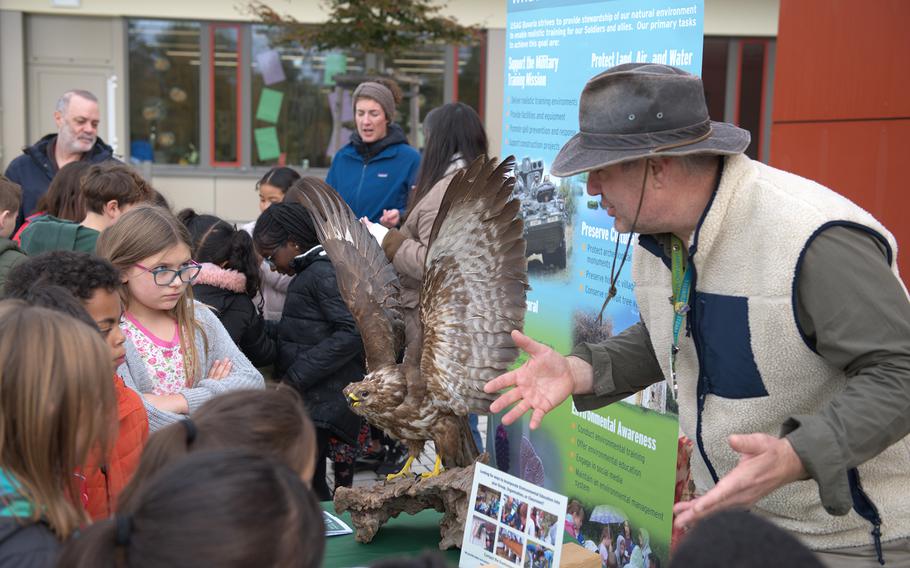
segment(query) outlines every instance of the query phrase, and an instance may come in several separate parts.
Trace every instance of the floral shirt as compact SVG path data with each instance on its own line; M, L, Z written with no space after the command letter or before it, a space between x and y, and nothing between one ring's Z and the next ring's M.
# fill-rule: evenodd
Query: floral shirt
M145 363L149 376L153 378L156 383L151 394L160 395L166 395L179 394L187 385L182 349L179 336L177 322L174 323L174 333L171 339L167 340L159 338L146 328L129 313L125 311L122 329L127 339L132 342Z

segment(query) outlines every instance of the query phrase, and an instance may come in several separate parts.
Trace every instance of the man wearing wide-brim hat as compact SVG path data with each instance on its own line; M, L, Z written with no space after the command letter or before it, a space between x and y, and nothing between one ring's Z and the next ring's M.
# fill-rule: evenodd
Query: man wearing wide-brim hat
M580 95L580 132L567 142L552 164L551 172L559 177L588 172L588 194L598 196L618 231L639 233L630 261L641 322L600 344L581 344L567 358L515 331L512 338L531 356L527 364L488 383L488 392L515 386L491 405L493 413L515 404L502 420L507 424L532 409L531 428L538 427L543 415L571 395L579 411L604 406L664 379L678 400L681 431L695 442L691 468L699 497L675 507L675 524L685 527L717 509L745 506L795 534L830 566L910 563L910 302L898 275L895 239L874 217L841 196L813 182L749 159L743 153L751 140L747 131L708 119L701 79L676 68L652 64L625 64L592 77ZM618 271L610 276L613 290Z

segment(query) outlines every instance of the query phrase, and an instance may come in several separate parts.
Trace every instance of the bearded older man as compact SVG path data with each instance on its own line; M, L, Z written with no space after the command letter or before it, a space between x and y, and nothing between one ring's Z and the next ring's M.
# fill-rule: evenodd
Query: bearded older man
M589 80L580 98L580 132L559 151L550 172L563 177L588 171L588 194L598 196L618 231L638 233L631 262L641 322L599 344L581 344L567 358L515 331L512 338L531 356L525 365L486 384L487 392L514 386L491 405L493 413L516 404L502 419L505 424L532 410L531 429L539 425L544 414L573 394L576 408L587 411L621 399L663 379L678 401L680 430L696 443L691 464L698 498L675 506L675 525L685 528L718 509L745 507L793 533L828 566L910 566L910 302L897 270L897 244L887 229L861 208L821 185L747 158L749 133L733 125L709 120L701 79L678 69L656 64L623 64ZM618 272L611 276L611 297Z
M58 99L54 115L58 133L46 135L36 143L23 149L23 154L12 161L5 172L7 177L22 187L23 192L18 223L22 223L26 216L34 212L38 200L46 192L51 181L59 169L69 163L81 160L99 163L112 159L113 149L103 142L97 135L100 118L98 100L93 93L83 90L69 90Z

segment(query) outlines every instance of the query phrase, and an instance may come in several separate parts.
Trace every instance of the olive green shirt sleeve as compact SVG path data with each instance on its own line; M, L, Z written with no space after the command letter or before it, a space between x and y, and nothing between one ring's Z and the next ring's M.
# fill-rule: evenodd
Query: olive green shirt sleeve
M591 364L593 368L593 394L585 395L575 395L573 399L576 408L580 410L590 410L602 407L627 397L651 385L664 379L646 328L642 322L638 322L623 331L619 334L600 344L584 343L577 345L571 354Z
M846 471L867 461L910 433L910 303L902 286L889 267L885 247L878 239L862 230L836 226L824 231L807 248L797 283L796 311L799 327L820 356L845 372L848 378L846 388L817 414L792 416L782 424L781 434L790 441L811 478L817 482L822 503L830 514L845 514L853 507ZM639 323L601 344L579 344L572 353L592 365L594 372L593 394L574 396L575 407L581 410L591 410L622 399L663 378L645 326Z
M848 379L844 390L836 396L818 414L793 416L782 425L782 433L791 443L810 476L817 482L822 503L830 514L845 514L853 507L846 472L865 462L910 433L910 303L902 286L889 267L884 246L878 239L862 230L834 226L820 234L807 248L797 284L797 322L819 355L846 373Z

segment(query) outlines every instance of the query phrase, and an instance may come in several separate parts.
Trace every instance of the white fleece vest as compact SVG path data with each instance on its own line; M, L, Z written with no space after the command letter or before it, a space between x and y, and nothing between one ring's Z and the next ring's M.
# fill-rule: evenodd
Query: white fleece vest
M701 362L693 338L681 334L676 366L679 388L680 430L697 444L692 456L692 474L699 493L714 487L714 475L721 477L737 465L738 457L725 440L730 434L762 432L778 436L783 422L793 415L815 413L846 385L843 372L827 363L806 345L796 325L793 299L795 276L802 252L818 229L832 222L864 227L885 238L893 250L892 269L897 275L895 238L871 216L848 200L818 184L738 155L727 159L718 190L692 242L697 249L691 259L696 271L690 298L693 333L698 338ZM815 481L794 482L759 501L753 509L801 538L813 550L872 544L870 523L853 511L844 516L832 516L823 509ZM878 509L882 519L882 541L910 535L910 437L906 437L858 468L863 489ZM668 266L657 256L637 244L633 259L633 274L640 311L665 376L669 378L669 352L672 339L671 276ZM702 375L701 396L698 387L700 370Z

